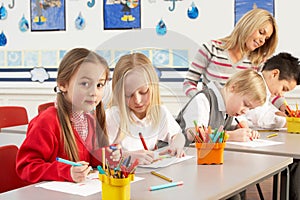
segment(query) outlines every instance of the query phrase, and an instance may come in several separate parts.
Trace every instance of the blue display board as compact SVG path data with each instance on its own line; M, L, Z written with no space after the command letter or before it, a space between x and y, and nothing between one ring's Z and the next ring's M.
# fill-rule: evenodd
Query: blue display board
M251 10L256 7L259 8L264 9L268 11L274 16L274 0L239 0L235 0L235 19L234 24L236 24L239 19L247 12L250 10Z
M136 29L141 28L141 4L140 6L141 1L139 0L118 0L120 1L112 0L104 0L103 10L104 16L103 15L104 21L104 30L109 30L116 29L114 30L125 29Z

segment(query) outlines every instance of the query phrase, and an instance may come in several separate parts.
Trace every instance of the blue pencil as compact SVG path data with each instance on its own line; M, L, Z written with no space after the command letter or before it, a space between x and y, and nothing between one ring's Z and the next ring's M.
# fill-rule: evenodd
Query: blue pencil
M148 189L151 191L158 190L171 187L183 185L183 181L177 181L179 182L174 182L160 185L154 186L152 186Z
M56 159L59 163L60 162L70 165L75 166L82 166L82 164L80 163L78 163L71 161L61 158L57 157Z

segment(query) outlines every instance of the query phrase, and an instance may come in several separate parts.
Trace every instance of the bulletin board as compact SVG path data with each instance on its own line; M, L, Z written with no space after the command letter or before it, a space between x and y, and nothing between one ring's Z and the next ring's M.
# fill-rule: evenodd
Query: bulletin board
M31 0L30 4L31 18L31 31L62 31L66 30L65 9L65 0L40 1L38 0Z
M264 1L258 0L235 0L235 14L234 23L235 25L238 21L245 13L254 8L259 8L264 9L268 11L275 17L274 8L274 0L262 0Z
M104 0L103 2L104 24L104 30L109 30L130 29L137 29L141 28L141 1L139 0L125 1L119 0L121 1L111 0Z

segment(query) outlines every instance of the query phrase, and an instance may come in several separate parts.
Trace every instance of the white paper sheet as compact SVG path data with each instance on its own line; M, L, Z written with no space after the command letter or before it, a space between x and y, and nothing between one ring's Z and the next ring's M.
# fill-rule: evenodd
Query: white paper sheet
M67 193L83 196L88 196L102 191L102 184L98 177L98 173L93 173L89 175L88 176L85 182L79 183L66 182L56 181L52 181L36 185L36 187L40 187L51 190ZM135 177L133 181L130 183L144 179L140 177Z
M230 144L242 146L251 147L262 147L266 146L282 144L283 142L274 141L270 140L256 139L255 140L247 142L230 142L228 141L225 143Z
M157 168L166 167L170 165L184 161L189 159L195 156L185 156L180 158L172 157L164 158L160 160L158 160L149 165L140 165L137 167L150 168Z

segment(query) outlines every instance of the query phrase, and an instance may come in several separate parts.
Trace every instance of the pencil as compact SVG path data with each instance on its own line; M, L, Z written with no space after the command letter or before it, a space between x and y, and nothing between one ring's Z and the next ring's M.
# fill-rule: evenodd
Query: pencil
M82 164L80 163L78 163L71 161L61 158L58 157L55 159L59 162L74 166L82 166Z
M158 190L171 187L183 185L183 181L177 181L179 182L174 182L160 185L152 186L148 189L151 191Z
M237 118L235 118L235 120L240 128L244 128Z
M272 133L274 134L270 134L266 137L269 138L274 137L279 135L277 134L279 133Z
M285 99L284 102L284 103L286 107L286 111L287 111L289 116L292 117L292 111L286 101Z
M278 132L280 130L272 130L263 129L259 130L256 131L260 132Z
M103 147L102 150L102 167L105 171L105 161L106 163L105 159L106 161L105 154L105 147Z
M139 136L145 150L148 150L147 146L141 132L139 132Z
M169 182L170 182L174 181L172 179L165 176L154 171L151 171L151 175L152 174L165 180Z
M202 142L201 138L197 135L193 133L193 131L189 129L188 130L188 131L195 139L198 143Z

